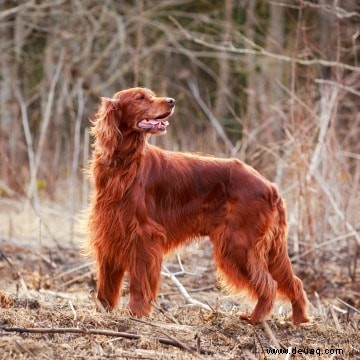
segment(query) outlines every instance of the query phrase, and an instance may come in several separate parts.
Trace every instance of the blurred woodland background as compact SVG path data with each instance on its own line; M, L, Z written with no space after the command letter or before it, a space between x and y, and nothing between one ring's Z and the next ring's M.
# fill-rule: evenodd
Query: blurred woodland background
M100 96L111 96L116 91L134 86L143 86L176 99L177 107L166 136L151 138L153 143L167 149L201 152L224 157L237 157L251 165L277 184L287 202L289 225L289 251L300 276L318 280L313 290L321 291L323 279L335 285L339 278L346 280L355 295L360 293L360 3L356 0L163 0L101 0L0 0L0 236L5 239L37 240L40 220L43 242L75 241L78 236L74 228L76 214L87 206L89 185L84 169L91 154L91 139L89 135L89 121L98 105ZM29 233L22 232L26 222L21 213L34 214L34 229ZM51 231L52 222L58 225Z

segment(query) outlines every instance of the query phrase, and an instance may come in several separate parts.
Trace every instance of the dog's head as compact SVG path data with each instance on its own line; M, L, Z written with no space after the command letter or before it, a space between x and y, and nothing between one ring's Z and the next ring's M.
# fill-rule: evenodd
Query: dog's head
M115 118L117 128L122 132L140 132L152 134L164 134L169 124L168 119L174 111L175 107L175 99L167 97L157 97L154 92L148 89L138 87L117 92L112 98L102 98L102 106L108 111L112 111Z

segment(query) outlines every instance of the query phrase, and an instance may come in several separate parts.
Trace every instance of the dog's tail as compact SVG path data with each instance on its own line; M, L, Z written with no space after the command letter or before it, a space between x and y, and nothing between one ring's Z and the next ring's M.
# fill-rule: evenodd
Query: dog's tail
M272 244L276 246L284 248L287 250L287 237L288 233L287 218L287 213L285 203L285 201L279 196L276 202L276 209L275 211L277 215L277 223L275 222L276 231L274 231L275 235L275 241L277 240L278 244Z
M262 233L256 244L256 253L259 261L266 267L267 267L269 255L270 250L274 256L278 255L279 249L287 249L287 215L285 203L275 185L271 184L267 198L268 210L264 215L263 228Z
M275 257L279 256L279 250L286 248L287 229L286 216L286 210L284 202L280 195L275 185L271 184L266 197L267 208L260 216L262 217L260 233L254 247L248 251L248 260L247 265L250 276L250 284L256 289L256 293L265 297L275 297L277 289L277 284L273 279L269 272L269 262Z

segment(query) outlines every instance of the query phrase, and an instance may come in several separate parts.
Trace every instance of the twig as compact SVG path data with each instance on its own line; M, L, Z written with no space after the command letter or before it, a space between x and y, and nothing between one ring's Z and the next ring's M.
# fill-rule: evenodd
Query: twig
M348 86L343 85L334 81L321 79L315 79L315 83L333 85L331 86L335 86L343 90L345 90L349 92L354 95L359 96L360 96L360 92L355 90L352 88Z
M139 340L143 338L143 335L115 331L99 329L72 328L36 328L14 327L6 327L0 326L0 330L6 332L16 332L21 334L26 333L49 334L72 334L95 335L100 335L112 337L119 337L128 339L133 340ZM182 349L186 349L179 342L172 339L164 338L159 338L155 337L159 343L176 347ZM213 354L212 351L202 349L202 354ZM192 350L192 351L196 351L196 347L186 345L186 347Z
M182 347L192 353L194 356L199 357L199 353L203 354L208 353L207 351L200 349L200 352L197 351L197 345L196 347L185 344L171 335L166 332L160 325L144 320L131 317L130 318L130 319L136 322L138 322L154 327L161 333L166 336L172 341L176 342L177 343Z
M254 333L256 338L260 345L262 352L264 355L266 354L261 342L259 337L258 335L255 327L252 327Z
M338 332L342 332L343 331L340 325L337 315L332 306L330 306L330 312L332 316L335 326Z
M74 320L75 322L77 318L77 314L73 305L71 301L71 300L68 301L71 311L72 309L72 311L74 315L73 321Z
M331 307L336 311L342 314L348 314L348 311L341 308L333 304L331 304Z
M316 299L317 305L315 308L322 317L325 317L326 315L326 311L323 304L322 303L319 295L315 290L314 295Z
M193 42L218 51L231 53L236 54L247 54L251 55L264 56L278 60L286 62L295 63L306 66L319 65L330 67L336 67L345 69L356 72L360 72L360 67L350 65L336 61L331 61L320 59L313 59L309 60L283 55L273 53L262 48L259 50L250 49L246 48L235 48L232 44L228 46L223 46L211 43L208 42L193 35L180 25L178 21L173 17L169 15L169 18L185 36L189 40Z
M205 352L207 355L207 352L203 350L203 351L200 349L199 353L196 346L190 346L180 341L174 337L163 330L158 329L159 332L168 337L172 344L174 341L174 345L176 343L180 349L181 348L185 349L188 351L193 355L198 358L203 358L199 355L202 353L204 354ZM165 339L163 340L167 340L169 339Z
M296 95L294 91L289 90L283 83L276 79L275 80L278 86L290 96L291 96L292 99L295 100L305 109L315 118L317 119L319 118L318 116L313 109L304 102L300 97Z
M281 348L279 347L285 348L278 340L275 336L275 335L269 325L267 321L264 321L263 324L263 326L270 339L273 343L276 348Z
M64 288L65 288L74 283L86 277L91 275L94 272L91 270L74 278L60 285Z
M214 290L215 286L216 285L209 285L211 286L206 286L201 288L191 289L187 290L189 294L190 293L202 292L210 290ZM176 294L178 292L172 291L168 291L170 292L166 292L159 294L162 296L168 296Z
M198 357L198 355L195 350L196 348L188 346L189 345L185 344L171 335L167 333L164 329L161 329L159 325L151 323L151 322L131 317L131 320L142 323L148 325L152 326L150 327L155 327L159 332L167 337L172 341L176 342L177 343L182 347L194 355Z
M87 334L96 335L113 336L120 337L132 340L137 340L141 338L141 335L133 334L124 332L120 332L108 330L98 329L73 328L36 328L14 327L4 327L0 326L0 330L7 332L29 333L52 334L58 333L59 334L71 333L74 334Z
M336 298L337 302L338 301L349 308L356 312L360 314L360 310L359 310L346 302L341 299L337 297Z
M57 267L56 263L53 262L48 258L42 254L39 255L42 260L48 265L54 269L58 268Z
M20 11L29 7L33 7L34 5L34 1L32 0L20 5L9 8L11 9L4 10L0 12L0 19L6 18L8 16L15 14Z
M355 232L353 231L346 233L328 241L326 241L317 245L310 249L301 253L297 254L293 257L291 259L292 261L295 260L302 258L311 253L321 248L336 242L344 240L352 236L355 236Z
M196 351L199 353L201 353L201 339L199 334L197 332L195 337L196 339Z
M340 151L340 155L349 157L355 159L360 160L360 154L352 153L354 152L344 151Z
M68 270L52 278L55 280L65 276L82 269L86 267L89 267L94 264L94 261L91 261L76 267Z
M46 2L43 4L37 4L34 0L30 0L25 3L2 11L0 13L0 19L2 19L21 11L24 9L28 8L45 9L49 7L56 6L58 6L64 2L65 2L65 0L61 0Z
M165 271L165 273L163 270L162 275L163 275L171 279L178 288L180 292L186 299L190 304L198 306L208 311L212 311L211 307L210 306L192 298L189 294L185 288L181 283L176 277L176 276L169 271L164 265L163 267Z
M201 97L199 91L198 87L194 80L188 80L188 85L190 90L196 101L209 120L211 124L214 128L220 137L224 142L229 151L232 152L234 147L234 146L227 136L223 128L218 120L211 111L205 103Z
M186 272L181 260L181 258L178 253L176 256L179 266L181 270L181 271L185 273Z
M31 356L32 358L35 355L33 351L17 341L18 340L15 340L15 344L18 346L21 351L25 352Z
M0 252L0 259L4 259L7 262L11 269L12 267L13 269L13 264L10 258L9 259L1 249Z
M57 292L40 288L39 291L40 294L44 294L48 296L51 295L49 296L57 297L63 299L70 300L76 300L76 297L78 297L74 294Z
M32 296L31 296L26 284L23 277L19 271L17 274L22 288L27 298L28 299L32 299Z
M314 3L310 1L302 1L302 6L313 8L317 8L327 12L330 14L334 15L340 19L354 17L360 17L360 13L359 13L355 11L348 12L348 11L342 8L335 5L338 2L334 2L334 6L330 4L328 5L322 2L318 3Z
M178 325L179 325L179 323L175 317L170 313L169 313L156 304L157 303L152 302L152 306L155 308L167 318L174 323Z

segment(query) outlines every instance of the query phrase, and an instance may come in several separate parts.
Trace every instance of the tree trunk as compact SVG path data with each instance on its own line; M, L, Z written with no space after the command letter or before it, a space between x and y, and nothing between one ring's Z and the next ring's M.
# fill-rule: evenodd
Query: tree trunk
M254 124L253 123L256 118L257 95L256 74L256 58L253 54L248 54L246 58L247 90L247 99L246 118L245 116L246 125L245 123L247 133L249 132ZM250 0L247 4L246 15L245 34L246 38L255 43L255 8L258 0Z
M19 145L20 129L17 121L19 114L19 108L14 96L13 86L18 83L17 74L17 67L16 63L10 54L10 50L14 43L14 34L10 27L4 26L0 28L0 88L0 152L2 160L0 163L0 177L5 185L10 185L12 175L11 172L16 173L16 168ZM11 1L5 1L4 7L7 8L11 7ZM16 21L16 18L9 18L8 21Z
M283 52L284 42L284 7L279 4L270 3L270 19L269 30L267 38L267 50L273 53L280 54ZM269 102L272 104L283 101L283 91L276 82L276 80L283 82L283 69L284 63L276 59L272 60L268 59L267 62L267 73L269 92ZM277 0L278 3L283 2L278 0Z
M228 93L230 73L230 66L227 54L223 52L220 59L219 64L219 74L217 87L217 91L214 108L214 114L217 119L221 120L225 118L228 112L228 108L226 98ZM225 19L224 30L222 40L224 44L228 44L231 40L232 22L233 0L226 0L224 6L225 15Z

